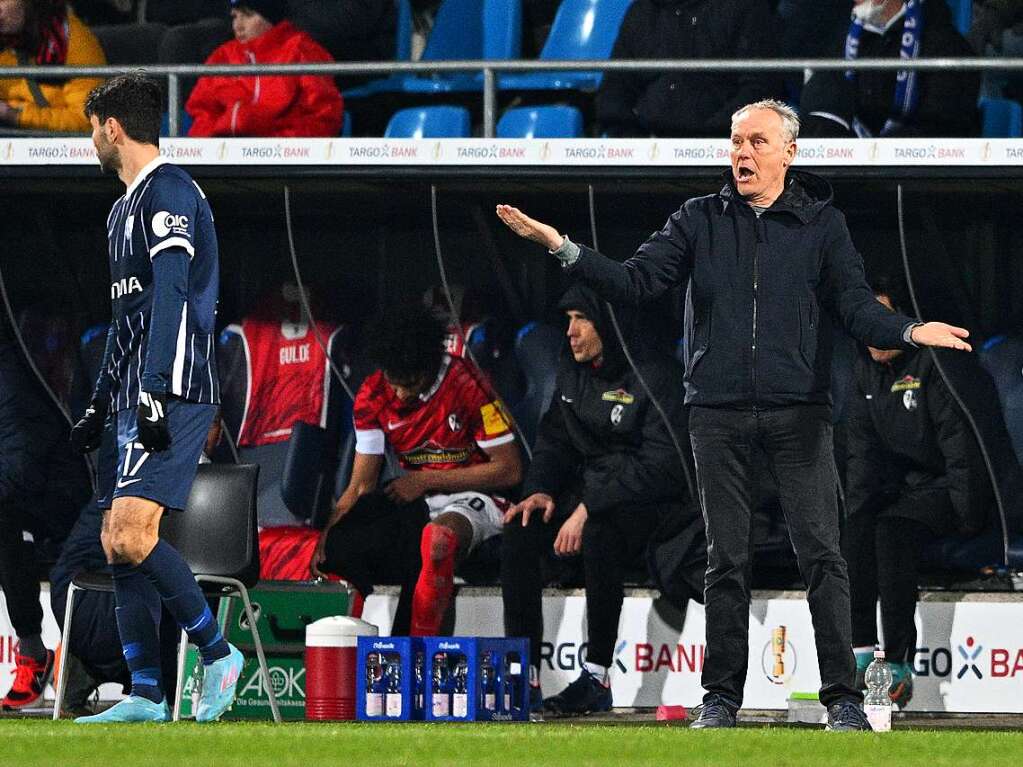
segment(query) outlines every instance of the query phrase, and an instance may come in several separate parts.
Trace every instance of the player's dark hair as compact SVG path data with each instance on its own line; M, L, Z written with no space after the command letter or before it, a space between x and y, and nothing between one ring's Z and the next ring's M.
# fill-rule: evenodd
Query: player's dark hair
M908 291L905 281L901 276L897 276L887 273L879 273L869 278L869 284L875 295L884 295L888 297L896 311L902 311L910 306Z
M87 98L84 110L87 119L95 115L101 124L111 117L118 121L128 137L137 142L158 146L163 109L162 94L157 83L140 72L132 72L116 76L93 89Z
M370 359L382 369L389 378L404 383L409 383L427 375L435 375L439 368L444 354L444 340L447 333L446 322L432 309L418 302L411 302L386 312L376 319L368 333L367 352Z

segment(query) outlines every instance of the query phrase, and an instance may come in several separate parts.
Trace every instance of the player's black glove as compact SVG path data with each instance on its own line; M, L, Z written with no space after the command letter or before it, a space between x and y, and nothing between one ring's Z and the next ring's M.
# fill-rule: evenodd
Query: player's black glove
M70 434L70 441L74 450L83 454L93 451L99 447L102 439L107 413L108 405L105 398L98 399L94 398L89 404L82 417L72 428Z
M165 450L171 445L171 439L166 416L166 396L162 393L153 393L142 391L140 395L140 401L137 411L137 424L138 438L144 449L149 452L157 452Z

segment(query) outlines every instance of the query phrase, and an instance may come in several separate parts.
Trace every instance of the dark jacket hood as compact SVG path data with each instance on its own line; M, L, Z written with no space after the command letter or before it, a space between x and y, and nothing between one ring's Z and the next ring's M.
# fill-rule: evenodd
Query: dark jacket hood
M834 194L830 183L822 177L804 171L790 170L787 177L785 190L770 208L770 212L788 212L798 217L804 224L812 221L832 202ZM748 204L738 191L730 168L722 174L725 184L718 196L724 201L725 210L730 203Z
M596 376L603 379L611 379L619 376L627 363L606 302L600 299L591 289L580 284L573 284L563 295L558 304L559 311L575 310L580 311L593 322L603 344L603 365L593 370ZM633 318L631 313L616 308L616 316L628 343ZM590 365L590 363L575 363L571 356L571 351L566 338L562 355L577 365Z

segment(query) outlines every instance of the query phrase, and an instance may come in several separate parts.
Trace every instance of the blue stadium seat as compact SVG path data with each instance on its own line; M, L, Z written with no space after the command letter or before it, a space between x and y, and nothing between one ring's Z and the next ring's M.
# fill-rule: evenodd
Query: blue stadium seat
M441 106L414 108L401 110L393 115L385 131L385 138L462 138L470 136L471 125L469 111L463 107Z
M1014 337L999 335L987 340L978 351L979 361L992 377L997 388L1008 431L1018 458L1023 464L1023 337Z
M438 9L421 62L485 58L504 59L517 58L521 50L521 0L465 0L444 0ZM419 77L407 74L394 75L349 91L345 97L359 98L380 93L402 92L411 93L439 93L478 90L483 86L480 74L468 72Z
M972 0L947 0L949 6L952 11L953 23L959 33L965 37L969 32L972 21Z
M1014 138L1023 136L1023 107L1018 102L1002 98L992 98L986 97L980 99L978 103L982 116L982 135L986 138Z
M555 389L559 355L564 341L564 335L558 327L543 324L533 321L522 327L515 339L515 354L526 381L526 392L518 403L511 405L512 414L530 445L534 444L540 421L550 402Z
M193 121L190 115L182 108L179 117L179 137L187 136L189 130ZM162 116L160 133L161 137L169 137L169 113L165 112Z
M409 0L396 0L397 7L396 50L395 59L399 61L407 61L411 59L411 47L413 27L411 6Z
M609 59L622 22L632 0L562 0L546 42L539 56L539 60L600 60ZM501 90L541 90L564 89L595 90L603 77L601 72L542 72L504 75L499 79Z
M497 138L575 138L583 136L583 120L581 112L573 106L542 106L540 107L523 107L510 109L502 116L497 125Z

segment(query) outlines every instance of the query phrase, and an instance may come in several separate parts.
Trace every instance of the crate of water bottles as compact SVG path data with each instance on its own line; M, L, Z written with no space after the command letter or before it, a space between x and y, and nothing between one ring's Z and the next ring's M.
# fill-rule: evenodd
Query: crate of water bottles
M426 688L424 639L416 637L366 637L358 637L356 699L356 718L365 721L399 721L420 720L424 719L424 696Z
M425 641L426 675L425 718L430 721L524 721L529 719L528 694L528 640L496 638L428 637Z

